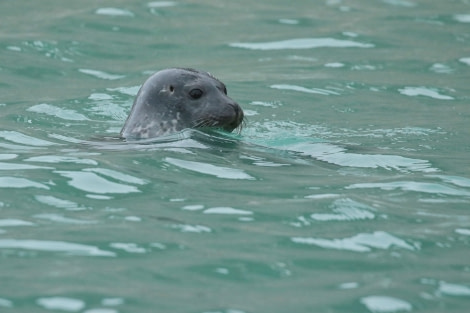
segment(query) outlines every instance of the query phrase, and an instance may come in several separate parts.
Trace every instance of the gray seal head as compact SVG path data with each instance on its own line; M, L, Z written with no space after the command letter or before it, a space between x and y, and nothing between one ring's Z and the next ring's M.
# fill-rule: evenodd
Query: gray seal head
M239 127L243 120L244 115L240 106L227 95L226 85L208 73L192 69L171 68L157 72L147 79L138 92L128 117L120 133L122 138L129 139L151 138L169 134L188 128L219 128L230 132Z

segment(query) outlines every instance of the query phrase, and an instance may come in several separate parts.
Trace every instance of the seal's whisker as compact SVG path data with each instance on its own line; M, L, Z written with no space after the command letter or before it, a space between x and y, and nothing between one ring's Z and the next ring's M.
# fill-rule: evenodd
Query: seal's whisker
M192 127L197 128L203 127L207 127L209 122L210 121L206 119L208 118L201 118L196 120L192 123Z
M243 129L246 125L247 123L247 119L245 115L239 125L235 128L236 132L240 135Z

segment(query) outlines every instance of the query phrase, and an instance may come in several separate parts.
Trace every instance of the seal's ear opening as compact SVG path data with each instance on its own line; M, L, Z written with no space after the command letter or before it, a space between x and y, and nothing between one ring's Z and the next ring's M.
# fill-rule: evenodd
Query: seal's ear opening
M175 89L173 85L170 85L169 88L170 92L173 93Z

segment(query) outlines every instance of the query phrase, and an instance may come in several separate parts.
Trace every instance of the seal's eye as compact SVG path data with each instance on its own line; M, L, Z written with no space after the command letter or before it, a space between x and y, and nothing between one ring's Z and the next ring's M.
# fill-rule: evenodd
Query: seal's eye
M202 90L195 88L197 89L192 89L189 93L190 97L194 99L198 99L202 97L203 93L203 91Z
M175 88L173 87L175 86L171 85L169 87L170 92L173 92Z

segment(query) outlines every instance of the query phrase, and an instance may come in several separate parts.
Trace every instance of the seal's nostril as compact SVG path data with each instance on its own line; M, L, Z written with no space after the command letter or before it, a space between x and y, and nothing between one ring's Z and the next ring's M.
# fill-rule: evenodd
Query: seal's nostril
M240 107L237 103L228 103L228 105L232 107L234 110L236 115L238 116L242 111Z
M234 109L235 116L234 114L234 119L232 124L236 127L243 121L244 115L243 111L239 105L235 102L229 102L231 103L227 103Z

